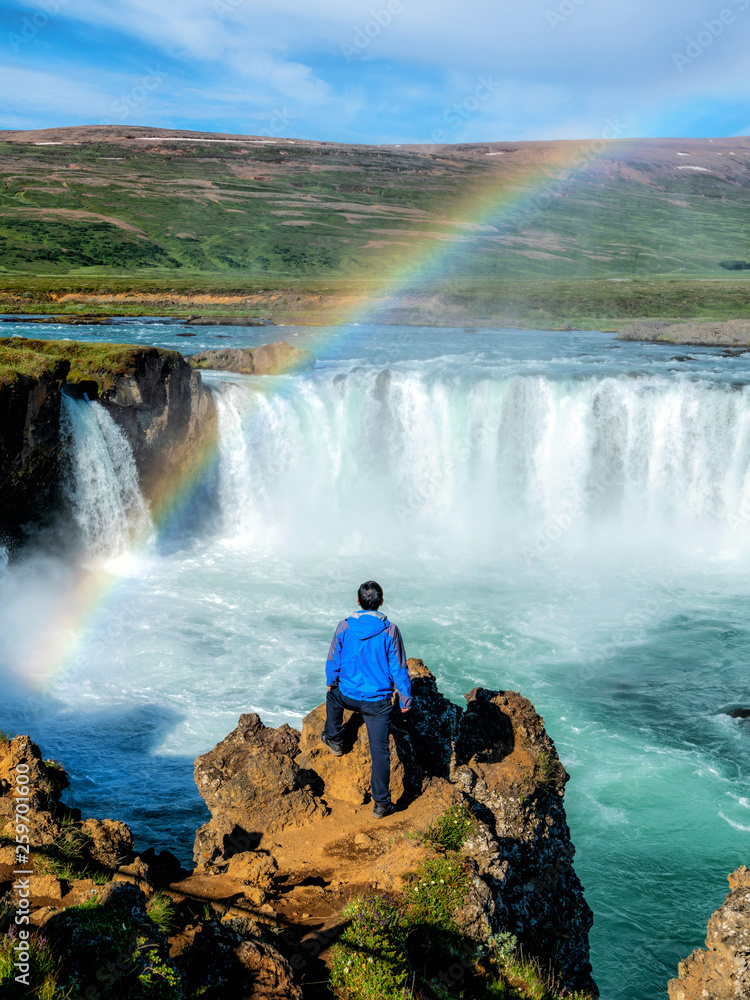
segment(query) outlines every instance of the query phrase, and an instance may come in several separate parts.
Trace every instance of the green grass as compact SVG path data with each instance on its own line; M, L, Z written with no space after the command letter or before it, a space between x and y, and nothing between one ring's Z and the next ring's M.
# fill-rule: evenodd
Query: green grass
M111 388L117 376L132 373L145 351L168 356L176 364L181 356L176 352L159 349L106 343L90 344L69 340L55 341L21 338L0 338L0 385L14 383L20 375L37 378L53 370L60 361L68 362L67 383L94 382L100 391Z
M348 996L364 1000L400 1000L409 995L406 991L410 971L406 950L408 921L398 904L384 896L375 893L352 900L343 911L342 917L348 924L331 953L331 984Z
M476 829L476 821L466 805L462 802L451 807L434 821L425 833L420 836L423 842L438 849L449 851L459 851L467 837Z
M497 1000L560 1000L559 993L535 960L523 955L512 932L500 932L481 943L468 938L457 923L456 913L466 902L471 879L464 860L458 850L477 822L461 803L441 815L429 829L429 843L439 855L422 859L414 871L405 875L403 896L394 898L373 891L351 900L343 912L344 931L331 951L330 982L337 995L348 1000L405 1000L412 997L422 1000L476 1000L487 997ZM581 993L570 1000L592 1000ZM426 840L424 833L415 839Z
M469 887L469 876L460 857L452 853L442 857L424 859L406 881L405 899L413 922L450 932L458 932L454 916L456 911L462 904Z
M156 926L165 933L169 934L174 925L175 919L175 907L174 903L170 897L162 893L156 893L147 900L146 909L149 916Z

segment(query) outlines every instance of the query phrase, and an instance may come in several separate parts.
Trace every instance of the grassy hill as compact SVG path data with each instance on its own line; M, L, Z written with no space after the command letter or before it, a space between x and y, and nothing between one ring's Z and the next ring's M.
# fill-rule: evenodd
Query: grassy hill
M364 293L379 295L421 260L399 298L403 319L420 310L466 314L467 303L481 303L476 316L545 314L570 317L705 316L749 315L750 271L723 271L720 261L750 259L750 139L629 140L610 143L600 156L585 142L496 143L453 146L375 147L104 126L0 134L0 309L96 311L245 311L330 318Z

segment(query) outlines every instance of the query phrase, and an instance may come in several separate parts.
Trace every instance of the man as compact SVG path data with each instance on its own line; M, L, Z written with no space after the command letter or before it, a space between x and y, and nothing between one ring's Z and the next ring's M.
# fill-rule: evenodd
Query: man
M374 581L368 581L359 587L357 602L361 610L338 624L331 644L326 665L326 680L328 687L326 703L326 723L320 739L335 756L342 756L343 714L345 709L360 712L365 720L372 761L371 787L374 804L373 815L381 819L394 811L389 789L390 771L389 731L394 688L398 693L403 714L411 708L411 685L400 631L379 610L383 603L383 589Z

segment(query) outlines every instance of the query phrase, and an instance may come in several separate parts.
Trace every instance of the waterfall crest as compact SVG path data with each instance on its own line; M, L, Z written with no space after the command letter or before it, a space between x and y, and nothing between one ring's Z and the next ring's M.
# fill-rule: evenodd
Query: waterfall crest
M373 520L385 530L462 530L482 536L532 530L548 522L587 524L609 521L633 531L714 527L742 528L750 520L750 392L698 381L617 377L556 381L545 376L516 375L501 379L435 377L418 373L362 371L301 380L272 394L241 384L220 385L217 395L221 436L220 495L225 531L256 536L298 537L306 532L352 531Z

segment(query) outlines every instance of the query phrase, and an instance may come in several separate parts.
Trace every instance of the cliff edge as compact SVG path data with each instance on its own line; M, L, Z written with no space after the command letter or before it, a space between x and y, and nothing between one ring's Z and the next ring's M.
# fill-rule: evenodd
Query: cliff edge
M213 396L179 352L150 347L12 338L0 338L0 530L10 541L22 538L24 525L48 522L63 509L62 484L66 464L66 446L61 431L61 393L97 401L106 408L131 445L143 493L151 500L158 498L161 482L173 472L186 471L215 432L216 412Z
M573 865L574 850L562 802L568 777L533 705L517 693L474 689L464 711L441 696L433 676L420 660L410 659L414 706L407 715L396 714L391 733L391 791L398 811L383 820L373 819L369 783L370 761L365 728L359 715L347 716L344 757L336 758L320 741L326 706L321 705L304 719L301 733L287 726L266 728L257 715L243 715L237 728L195 764L195 781L213 816L197 833L194 858L202 872L241 872L262 864L282 877L270 899L280 921L291 928L302 919L335 976L343 936L354 956L359 945L346 929L347 915L366 921L367 899L395 908L409 930L398 961L416 984L414 996L432 997L434 982L451 982L467 996L484 996L494 973L513 988L513 963L523 954L528 974L542 979L550 996L599 995L591 976L588 935L593 920ZM449 902L431 887L441 884L455 888ZM291 930L285 945L295 953L300 941ZM437 933L434 924L451 922L451 934ZM505 965L497 956L498 942L505 944ZM423 957L429 956L430 972L420 971Z
M711 917L708 924L705 949L697 949L679 964L678 977L668 982L669 1000L746 1000L750 995L750 872L743 866L728 876L731 891L723 904Z

